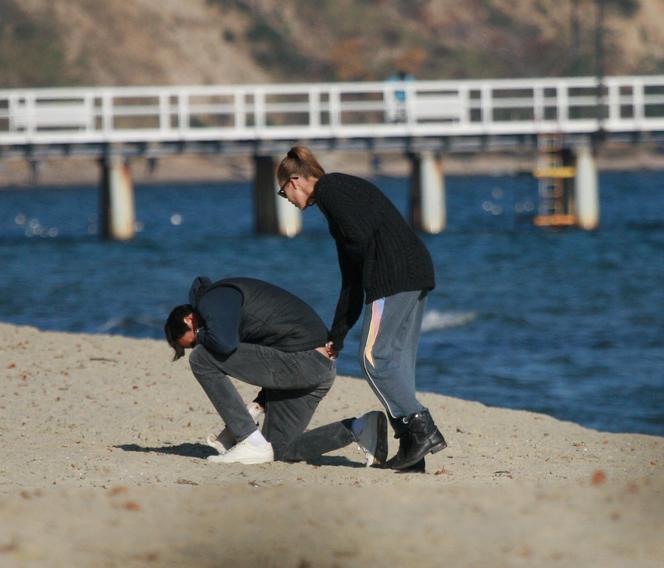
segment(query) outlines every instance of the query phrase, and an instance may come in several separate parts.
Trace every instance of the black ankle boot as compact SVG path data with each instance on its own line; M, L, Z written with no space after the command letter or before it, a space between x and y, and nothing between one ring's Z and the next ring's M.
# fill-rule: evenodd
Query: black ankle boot
M413 467L429 453L435 453L447 447L444 437L435 425L429 412L425 409L402 419L403 423L408 426L407 432L400 437L400 448L396 456L387 462L392 469L402 470Z
M392 418L390 415L389 419L395 433L394 438L399 440L399 447L397 453L391 458L377 467L388 469L394 469L393 464L401 462L407 453L407 447L409 442L408 427L402 420L402 418Z
M402 437L396 436L395 437L399 438L400 442L399 448L396 454L389 460L383 464L376 466L385 469L394 469L396 473L425 473L426 468L425 459L424 457L413 465L409 467L402 468L400 465L408 453L407 449L409 445L409 438L405 433Z
M420 461L409 467L399 469L395 469L394 473L398 474L415 473L426 473L426 464L424 456Z

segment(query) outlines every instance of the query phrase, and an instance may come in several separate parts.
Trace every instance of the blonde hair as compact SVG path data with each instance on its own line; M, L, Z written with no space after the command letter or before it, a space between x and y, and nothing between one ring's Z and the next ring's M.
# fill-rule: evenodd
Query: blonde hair
M325 175L325 171L319 163L309 148L302 146L293 146L288 152L286 156L280 163L277 170L277 177L279 185L283 185L293 176L300 176L308 178L313 177L318 179Z

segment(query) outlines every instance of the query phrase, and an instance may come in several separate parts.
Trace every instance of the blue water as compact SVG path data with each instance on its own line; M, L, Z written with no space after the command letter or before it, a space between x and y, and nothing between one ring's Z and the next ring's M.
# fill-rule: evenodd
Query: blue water
M423 236L435 262L438 286L430 296L418 362L418 388L499 406L535 410L606 431L629 431L664 435L664 172L601 174L601 228L596 232L538 230L524 216L536 200L536 185L529 177L450 177L447 181L448 230L439 236ZM247 183L145 185L136 188L137 216L140 231L131 243L101 242L96 235L97 195L95 187L11 189L0 192L0 320L52 330L119 334L137 337L160 337L162 323L171 306L185 302L190 281L201 273L216 278L240 274L262 278L289 289L308 301L330 323L340 283L335 248L320 213L315 208L304 213L304 232L294 240L253 235L251 193ZM351 332L338 366L342 374L361 375L355 359L359 324ZM403 212L406 204L406 179L378 178L377 182Z

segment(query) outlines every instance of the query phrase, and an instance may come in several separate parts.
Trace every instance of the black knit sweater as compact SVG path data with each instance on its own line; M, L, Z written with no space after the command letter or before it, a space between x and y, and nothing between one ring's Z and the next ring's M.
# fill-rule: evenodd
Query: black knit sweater
M342 287L329 337L338 352L343 346L344 337L360 316L364 302L369 303L377 299L406 291L433 289L435 285L433 263L425 246L388 198L373 184L360 178L339 173L332 173L321 176L316 185L314 195L316 203L327 219L330 232L336 243L342 279Z

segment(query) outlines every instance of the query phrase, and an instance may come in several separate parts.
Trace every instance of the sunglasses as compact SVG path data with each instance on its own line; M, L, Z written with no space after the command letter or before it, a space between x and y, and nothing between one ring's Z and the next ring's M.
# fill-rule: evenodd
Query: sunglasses
M288 198L285 192L285 189L292 180L298 179L298 176L292 176L282 185L281 185L279 190L277 193L280 197L284 198Z

